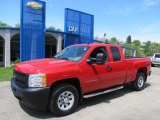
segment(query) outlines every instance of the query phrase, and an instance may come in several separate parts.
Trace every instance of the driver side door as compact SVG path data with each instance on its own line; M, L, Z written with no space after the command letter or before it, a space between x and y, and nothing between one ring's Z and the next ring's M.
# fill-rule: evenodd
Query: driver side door
M104 89L104 87L109 86L107 87L111 86L111 84L109 80L110 72L109 67L108 69L109 65L109 59L108 54L106 50L106 47L104 46L100 47L98 47L94 49L91 53L88 58L89 59L91 58L96 59L96 55L99 53L104 53L106 57L105 58L105 63L103 64L96 64L96 61L91 64L90 64L86 62L83 64L85 64L83 68L83 72L85 84L85 88L84 93L85 91L90 92L92 92L97 90Z

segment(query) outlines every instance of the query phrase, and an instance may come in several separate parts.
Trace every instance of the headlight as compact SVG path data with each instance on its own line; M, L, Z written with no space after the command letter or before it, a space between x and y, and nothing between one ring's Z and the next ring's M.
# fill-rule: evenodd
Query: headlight
M46 87L46 75L44 74L31 74L29 75L28 86L31 87Z

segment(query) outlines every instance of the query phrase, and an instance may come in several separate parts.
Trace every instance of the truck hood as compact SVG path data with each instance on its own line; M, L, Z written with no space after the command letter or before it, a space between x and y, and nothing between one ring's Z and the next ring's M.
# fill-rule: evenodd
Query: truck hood
M51 69L54 70L59 69L61 68L62 70L64 65L64 67L67 66L71 66L75 65L75 63L67 60L65 60L51 59L48 58L46 59L33 60L29 61L16 64L14 68L16 71L28 74L34 74L41 73L45 73L49 70Z

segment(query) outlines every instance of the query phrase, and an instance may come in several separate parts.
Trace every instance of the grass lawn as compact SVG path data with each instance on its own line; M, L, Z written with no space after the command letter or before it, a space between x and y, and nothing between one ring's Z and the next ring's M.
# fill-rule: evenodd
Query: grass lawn
M7 68L3 67L0 67L0 82L4 81L8 81L12 78L13 74L13 67L5 67Z

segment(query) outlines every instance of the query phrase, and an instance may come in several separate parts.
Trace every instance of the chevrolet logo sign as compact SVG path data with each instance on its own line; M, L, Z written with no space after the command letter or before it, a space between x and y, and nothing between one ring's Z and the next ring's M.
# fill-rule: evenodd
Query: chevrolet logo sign
M28 2L26 6L30 7L34 9L38 9L36 10L41 9L42 9L42 5L36 2L32 1L30 2Z

